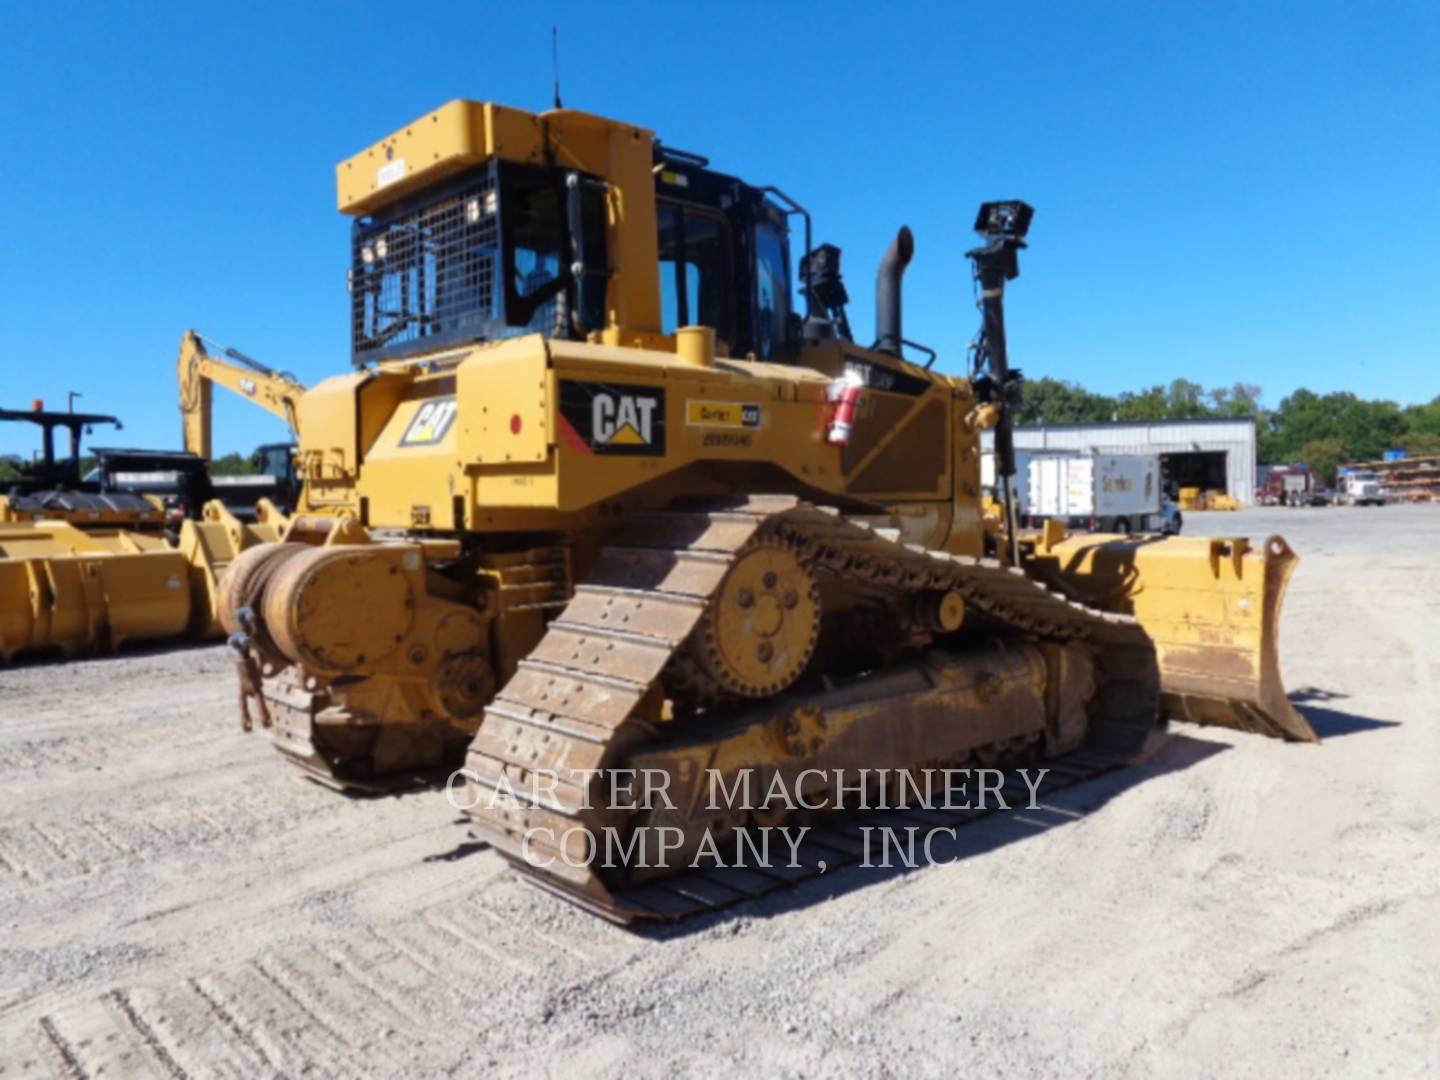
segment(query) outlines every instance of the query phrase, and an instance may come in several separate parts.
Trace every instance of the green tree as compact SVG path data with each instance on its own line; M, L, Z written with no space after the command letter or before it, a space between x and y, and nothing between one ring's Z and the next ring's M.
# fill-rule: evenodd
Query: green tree
M1114 399L1088 391L1072 382L1045 377L1022 383L1022 397L1016 420L1022 424L1100 422L1111 420L1115 407Z
M1274 409L1264 407L1259 385L1242 383L1208 389L1184 378L1111 397L1094 393L1073 382L1044 378L1025 382L1017 420L1023 424L1128 421L1148 422L1209 417L1253 418L1256 424L1258 460L1263 464L1303 461L1306 450L1327 453L1339 442L1339 462L1379 459L1389 449L1405 449L1412 453L1433 453L1440 434L1440 396L1428 403L1401 408L1395 402L1363 399L1348 391L1320 395L1306 388L1297 389Z
M1301 447L1307 443L1325 438L1334 430L1335 417L1319 396L1305 388L1300 388L1282 400L1274 415L1273 439L1269 448L1275 462L1293 461L1298 457Z
M1323 484L1331 485L1335 483L1338 466L1346 459L1346 446L1339 438L1326 438L1308 442L1301 447L1298 457Z
M1213 396L1213 390L1209 395L1201 385L1182 378L1174 379L1166 392L1166 419L1183 419L1200 418L1210 415L1210 410L1204 400L1207 396Z
M1157 421L1166 419L1168 415L1168 399L1165 387L1153 386L1138 393L1122 392L1117 399L1117 419L1129 421Z
M231 453L219 458L212 459L210 466L210 474L216 476L226 476L253 475L255 471L250 458L237 453Z
M1433 434L1426 432L1414 432L1402 436L1397 440L1395 448L1405 450L1410 456L1429 456L1440 455L1440 434Z
M1253 417L1258 420L1265 412L1261 404L1262 391L1260 387L1254 384L1236 383L1230 389L1218 388L1210 390L1207 395L1210 400L1210 409L1215 415L1237 418Z
M0 459L0 481L12 481L20 479L21 474L13 461L6 459Z
M1408 406L1402 414L1407 432L1420 435L1440 435L1440 397L1437 397L1428 404Z
M1386 450L1393 449L1398 441L1406 432L1405 421L1398 405L1390 401L1368 401L1356 399L1341 412L1338 435L1345 443L1348 452L1363 460L1373 460L1381 457Z

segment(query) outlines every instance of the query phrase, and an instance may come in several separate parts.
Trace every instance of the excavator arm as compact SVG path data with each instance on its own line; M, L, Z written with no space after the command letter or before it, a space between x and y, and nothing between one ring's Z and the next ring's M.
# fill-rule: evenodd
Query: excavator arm
M187 330L182 338L177 363L177 371L184 449L209 460L212 455L212 423L213 385L218 384L284 420L293 432L298 433L298 400L306 388L291 375L277 371L234 350L209 342L194 330ZM206 350L207 343L216 349L215 353Z

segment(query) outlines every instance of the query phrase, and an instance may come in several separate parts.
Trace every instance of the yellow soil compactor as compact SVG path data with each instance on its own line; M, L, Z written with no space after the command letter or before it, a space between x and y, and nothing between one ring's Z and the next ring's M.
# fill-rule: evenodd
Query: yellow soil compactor
M915 244L902 228L878 270L874 343L853 339L837 247L812 245L807 211L775 187L753 187L631 126L564 109L538 114L460 100L425 116L338 166L339 209L353 218L349 289L354 367L298 397L300 504L281 541L241 553L221 583L222 618L238 652L243 716L311 777L346 790L373 791L465 766L474 832L542 884L615 920L672 917L762 892L795 875L795 867L674 875L708 839L786 815L773 807L715 811L700 790L707 775L731 784L751 769L803 789L808 808L834 806L836 770L918 770L939 764L1060 759L1064 776L1135 753L1158 722L1175 717L1305 741L1315 736L1282 689L1275 646L1279 609L1295 557L1284 542L1020 534L1015 527L1010 414L1020 383L1005 354L1003 299L1032 214L1023 202L985 204L972 258L983 321L966 375L941 374L904 335L900 283ZM678 860L663 869L603 866L594 840L661 827L677 838ZM982 516L980 431L996 427L1002 512ZM664 803L610 797L624 769L664 781ZM803 222L798 311L792 309L792 221Z

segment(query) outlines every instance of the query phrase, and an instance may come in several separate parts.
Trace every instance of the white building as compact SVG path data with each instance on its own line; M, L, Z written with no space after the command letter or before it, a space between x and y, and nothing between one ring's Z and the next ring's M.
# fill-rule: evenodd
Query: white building
M1015 445L1018 450L1066 452L1070 453L1159 454L1164 480L1178 487L1193 487L1227 492L1243 505L1254 504L1257 454L1257 436L1253 418L1043 425L1015 428ZM981 445L987 457L993 450L993 432L984 432ZM987 484L992 473L988 462L984 472Z

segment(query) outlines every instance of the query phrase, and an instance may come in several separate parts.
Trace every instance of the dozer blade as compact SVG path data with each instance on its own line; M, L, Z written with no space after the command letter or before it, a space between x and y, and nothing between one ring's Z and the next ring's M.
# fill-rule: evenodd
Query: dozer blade
M1288 581L1298 559L1283 538L1271 535L1257 551L1247 539L1137 538L1072 537L1047 547L1042 539L1036 550L1036 567L1075 594L1107 610L1132 614L1155 644L1161 682L1161 712L1168 718L1236 729L1294 741L1319 741L1316 732L1288 700L1280 675L1278 651L1279 616Z

